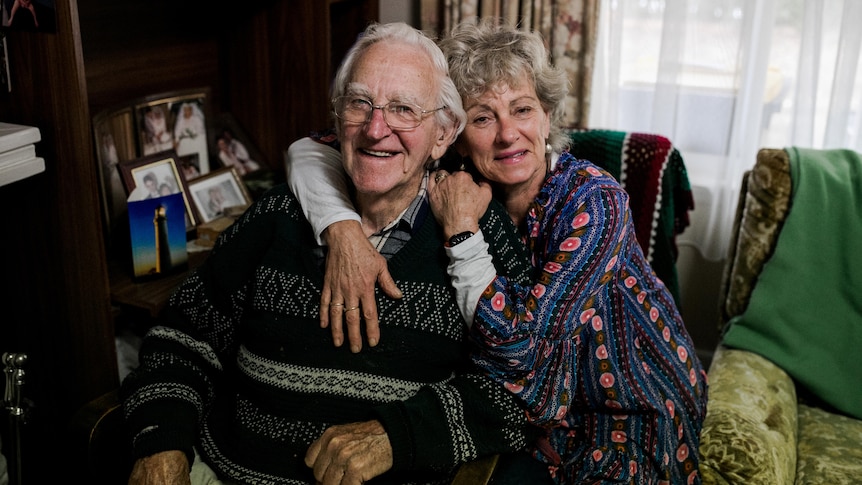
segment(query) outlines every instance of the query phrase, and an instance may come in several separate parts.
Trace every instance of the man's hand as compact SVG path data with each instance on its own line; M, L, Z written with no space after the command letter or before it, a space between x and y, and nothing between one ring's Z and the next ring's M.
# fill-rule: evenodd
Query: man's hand
M319 484L328 485L342 484L346 485L361 484L391 469L393 462L393 451L387 434L379 420L333 426L327 429L322 436L311 445L305 457L305 464L313 469L315 477Z
M323 235L329 247L321 299L320 321L322 329L330 326L335 347L342 345L344 338L342 327L342 317L345 317L350 348L354 352L359 352L363 344L360 329L361 320L365 320L366 334L370 346L376 346L380 339L379 324L374 291L376 282L379 282L382 292L393 298L401 298L402 294L389 273L386 260L369 242L357 221L341 221L331 225L325 230Z
M128 485L190 485L190 465L185 454L181 451L173 450L158 453L139 459L135 462L129 480Z

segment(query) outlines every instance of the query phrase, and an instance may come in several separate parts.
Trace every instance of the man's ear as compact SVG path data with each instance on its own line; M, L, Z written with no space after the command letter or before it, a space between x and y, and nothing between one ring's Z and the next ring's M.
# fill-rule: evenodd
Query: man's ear
M445 154L449 147L454 142L454 138L456 131L455 125L447 127L441 127L438 133L438 137L435 142L432 152L432 159L439 159Z

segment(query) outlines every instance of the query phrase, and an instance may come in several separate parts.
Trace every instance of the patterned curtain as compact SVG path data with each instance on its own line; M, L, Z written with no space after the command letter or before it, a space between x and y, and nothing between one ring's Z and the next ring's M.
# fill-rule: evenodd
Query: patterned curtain
M566 104L565 125L569 128L587 128L591 82L594 59L599 0L421 0L421 29L440 35L459 22L473 18L490 17L541 33L555 64L566 70L570 81L570 89Z

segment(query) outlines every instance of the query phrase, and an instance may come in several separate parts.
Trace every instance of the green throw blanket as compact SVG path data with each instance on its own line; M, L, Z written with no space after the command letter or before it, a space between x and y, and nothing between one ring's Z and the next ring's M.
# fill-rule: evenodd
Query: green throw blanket
M757 352L781 367L805 389L839 412L862 420L862 360L858 357L862 339L862 159L858 153L846 150L818 150L788 148L793 188L790 211L778 238L773 256L766 262L745 313L732 319L723 340L725 346Z

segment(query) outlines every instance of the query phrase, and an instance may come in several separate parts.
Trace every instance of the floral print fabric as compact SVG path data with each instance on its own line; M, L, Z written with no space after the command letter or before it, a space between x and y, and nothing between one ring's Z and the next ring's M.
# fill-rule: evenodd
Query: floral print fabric
M531 253L535 279L530 286L519 285L499 275L486 290L479 303L472 333L477 349L473 360L524 401L531 422L546 429L546 436L535 446L534 455L548 464L550 472L558 483L700 483L698 472L698 438L706 407L707 389L704 370L694 354L694 347L670 293L654 274L636 240L627 194L614 178L591 163L564 153L526 217L526 242Z

